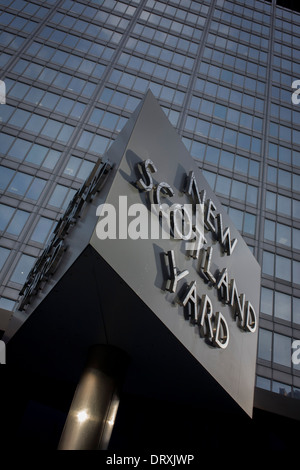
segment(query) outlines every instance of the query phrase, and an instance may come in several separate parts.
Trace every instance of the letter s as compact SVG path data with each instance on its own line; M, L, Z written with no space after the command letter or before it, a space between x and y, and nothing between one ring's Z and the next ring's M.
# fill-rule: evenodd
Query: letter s
M157 172L157 170L152 160L148 159L143 162L142 163L137 165L139 171L142 177L143 176L145 180L145 183L141 177L136 183L137 187L142 190L147 192L151 190L153 187L153 180L151 174Z
M295 80L294 82L293 80L292 87L293 89L297 89L292 93L292 103L296 105L300 103L300 97L297 96L300 94L300 80Z

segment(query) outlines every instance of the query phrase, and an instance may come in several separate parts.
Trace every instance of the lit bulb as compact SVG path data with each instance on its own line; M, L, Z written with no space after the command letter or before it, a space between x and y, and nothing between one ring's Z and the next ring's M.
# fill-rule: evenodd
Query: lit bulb
M87 420L89 416L88 415L86 411L87 410L83 410L77 413L77 420L81 423L82 423Z

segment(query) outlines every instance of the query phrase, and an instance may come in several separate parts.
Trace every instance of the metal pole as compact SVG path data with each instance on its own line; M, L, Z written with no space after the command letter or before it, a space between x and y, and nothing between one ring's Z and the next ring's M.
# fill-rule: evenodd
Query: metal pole
M113 428L119 404L119 397L118 390L128 362L128 356L121 350L115 347L108 345L96 345L91 348L86 365L76 390L74 396L59 443L58 450L103 450L107 449Z

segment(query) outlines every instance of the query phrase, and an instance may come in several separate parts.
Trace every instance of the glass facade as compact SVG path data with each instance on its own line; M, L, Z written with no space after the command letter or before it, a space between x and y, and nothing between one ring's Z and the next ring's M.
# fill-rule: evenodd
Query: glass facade
M0 305L13 307L22 284L35 259L39 256L55 222L98 159L110 146L148 89L152 90L162 108L245 239L262 268L262 282L257 377L257 387L300 398L300 366L292 363L292 342L300 339L300 106L292 102L292 82L300 78L300 14L267 1L191 0L122 0L54 0L38 1L0 0L0 79L6 83L6 104L0 104L0 284Z

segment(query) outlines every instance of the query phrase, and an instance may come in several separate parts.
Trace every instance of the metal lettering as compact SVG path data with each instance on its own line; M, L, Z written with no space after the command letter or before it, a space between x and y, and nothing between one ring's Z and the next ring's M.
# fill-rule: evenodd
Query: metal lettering
M207 337L211 341L214 335L212 322L213 310L212 304L210 298L205 294L203 294L201 300L200 309L199 314L200 320L198 323L200 335L202 337Z
M255 311L252 305L249 301L246 302L245 315L245 323L244 328L245 330L253 333L254 332L255 332L257 324L256 315Z
M217 283L216 282L216 280L212 273L210 271L211 262L213 250L213 247L211 246L209 247L208 247L205 253L205 258L203 271L208 280L213 284Z
M229 282L227 268L224 268L221 273L217 284L217 288L222 299L224 303L228 303L229 301Z
M206 197L206 193L205 191L199 192L196 179L195 176L194 171L190 171L189 175L188 175L184 191L186 193L191 197L195 205L200 204L204 204L205 199Z
M184 298L181 302L184 308L185 307L186 307L189 302L190 306L190 307L188 315L190 318L192 323L197 323L198 317L198 305L197 290L196 281L192 281L189 286L186 294Z
M217 210L212 200L210 199L207 200L207 201L205 217L205 222L209 230L210 230L213 232L217 231L216 230L214 221L216 217L216 216L213 211Z
M231 238L230 229L228 226L227 228L223 230L223 227L222 214L218 214L217 216L218 228L218 238L221 245L223 249L223 251L230 255L232 254L237 243L237 239L233 239L231 242Z
M140 189L144 191L150 191L153 187L153 181L151 173L155 173L158 171L157 170L152 160L148 159L143 162L136 165L141 175L144 179L145 181L141 178L136 182L136 186Z
M171 197L175 194L173 190L169 184L164 182L162 182L153 188L152 200L153 199L152 203L158 205L159 209L163 208L162 207L162 204L160 198L160 194L161 192L164 197L168 196Z
M170 218L172 232L175 239L190 240L192 233L192 207L189 207L190 205L173 204L171 207L171 211Z
M29 302L33 296L37 294L38 290L42 288L42 283L46 283L50 275L54 274L61 260L66 247L64 240L71 226L75 224L82 211L85 202L91 201L95 193L101 190L107 178L109 173L112 168L112 164L108 161L103 162L99 160L81 188L76 192L63 215L56 224L49 243L35 263L28 275L26 280L19 294L22 297L19 302L18 309L22 311Z
M224 349L228 346L229 340L229 331L227 323L224 317L220 312L216 312L215 323L213 340L213 344L218 347L222 349Z
M235 316L237 316L239 320L241 328L242 327L244 327L244 316L245 298L245 294L241 294L240 296L237 290L236 283L234 279L231 279L230 284L230 305L235 308L234 309Z
M181 272L181 273L177 271L175 260L174 250L170 250L172 251L168 251L166 255L168 258L169 265L170 277L167 282L166 289L167 290L173 293L176 292L177 285L178 281L179 281L189 274L189 271L185 270Z
M112 164L108 161L103 162L99 160L95 166L91 174L87 180L87 184L88 190L85 199L89 202L92 200L94 195L101 190L105 183L109 173L112 168Z
M186 247L187 255L195 259L198 259L200 251L203 247L203 245L207 243L207 241L204 235L202 230L196 225L194 226L193 227L193 238L190 242L186 244Z

